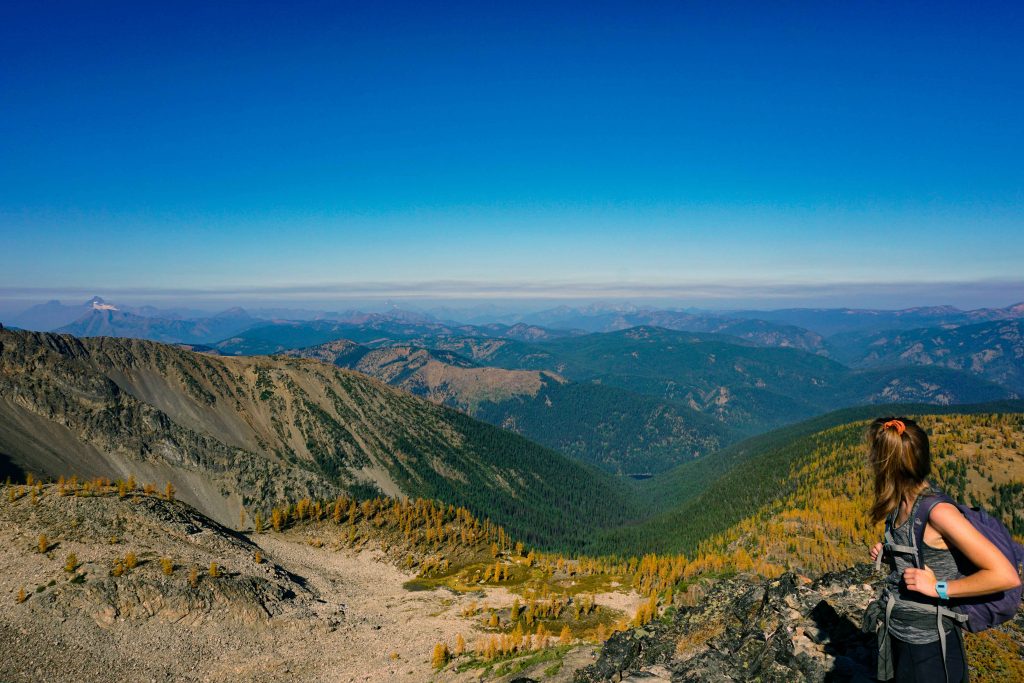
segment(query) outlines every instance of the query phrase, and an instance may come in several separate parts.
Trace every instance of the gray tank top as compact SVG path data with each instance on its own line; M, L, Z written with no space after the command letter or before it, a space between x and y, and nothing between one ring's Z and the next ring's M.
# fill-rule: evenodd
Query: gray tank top
M893 552L895 567L886 578L885 591L896 598L890 620L890 633L906 643L923 644L939 640L935 614L926 612L906 603L913 602L931 605L938 604L938 600L907 589L902 580L904 569L916 566L912 556ZM950 550L934 548L923 544L923 562L934 571L937 580L951 581L963 576L958 567L955 556ZM891 530L895 543L908 546L913 545L912 533L917 511L923 497L930 492L926 489L915 501L909 516L900 526L894 526ZM954 621L946 616L944 623L947 634L955 627Z

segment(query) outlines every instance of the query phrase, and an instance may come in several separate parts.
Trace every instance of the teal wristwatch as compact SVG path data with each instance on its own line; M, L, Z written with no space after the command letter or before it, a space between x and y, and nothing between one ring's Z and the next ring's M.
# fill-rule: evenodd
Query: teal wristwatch
M949 598L947 591L948 590L947 581L940 581L936 583L935 588L938 595L941 600L948 600Z

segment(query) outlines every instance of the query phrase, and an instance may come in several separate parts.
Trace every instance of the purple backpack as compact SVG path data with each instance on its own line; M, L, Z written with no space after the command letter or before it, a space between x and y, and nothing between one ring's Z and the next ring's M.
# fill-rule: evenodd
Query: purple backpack
M975 528L1003 553L1020 575L1024 570L1024 546L1016 542L1004 524L981 509L959 504L943 492L937 492L922 499L916 514L914 526L914 540L917 551L914 564L923 568L923 539L925 527L930 514L935 505L945 502L954 505ZM968 617L962 627L971 632L982 631L1012 619L1020 608L1022 599L1022 585L1013 589L988 595L969 598L953 599L953 609ZM969 564L969 559L962 557Z

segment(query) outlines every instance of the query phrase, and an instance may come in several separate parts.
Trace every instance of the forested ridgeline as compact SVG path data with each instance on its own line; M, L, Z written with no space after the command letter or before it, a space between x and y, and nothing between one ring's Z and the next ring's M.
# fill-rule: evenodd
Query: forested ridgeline
M706 458L693 461L640 484L640 491L651 513L645 521L599 533L588 549L599 554L648 552L693 554L702 541L727 529L754 514L764 505L787 493L792 486L791 466L826 443L832 443L837 438L831 430L856 422L862 426L848 426L843 433L859 464L866 468L866 446L863 441L863 422L886 414L944 416L1024 413L1024 401L1013 400L971 405L937 406L923 404L864 406L840 410L740 442Z

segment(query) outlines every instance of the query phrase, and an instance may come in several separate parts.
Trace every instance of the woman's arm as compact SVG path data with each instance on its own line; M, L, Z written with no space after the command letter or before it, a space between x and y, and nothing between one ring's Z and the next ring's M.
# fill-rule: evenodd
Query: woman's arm
M1014 588L1020 585L1020 578L1012 565L997 547L975 529L956 507L948 503L940 503L933 508L928 521L940 534L948 546L955 547L967 557L979 570L970 575L947 583L947 593L950 598L986 595ZM904 571L904 581L909 589L933 597L938 597L935 587L936 577L928 567L924 569L909 568Z

